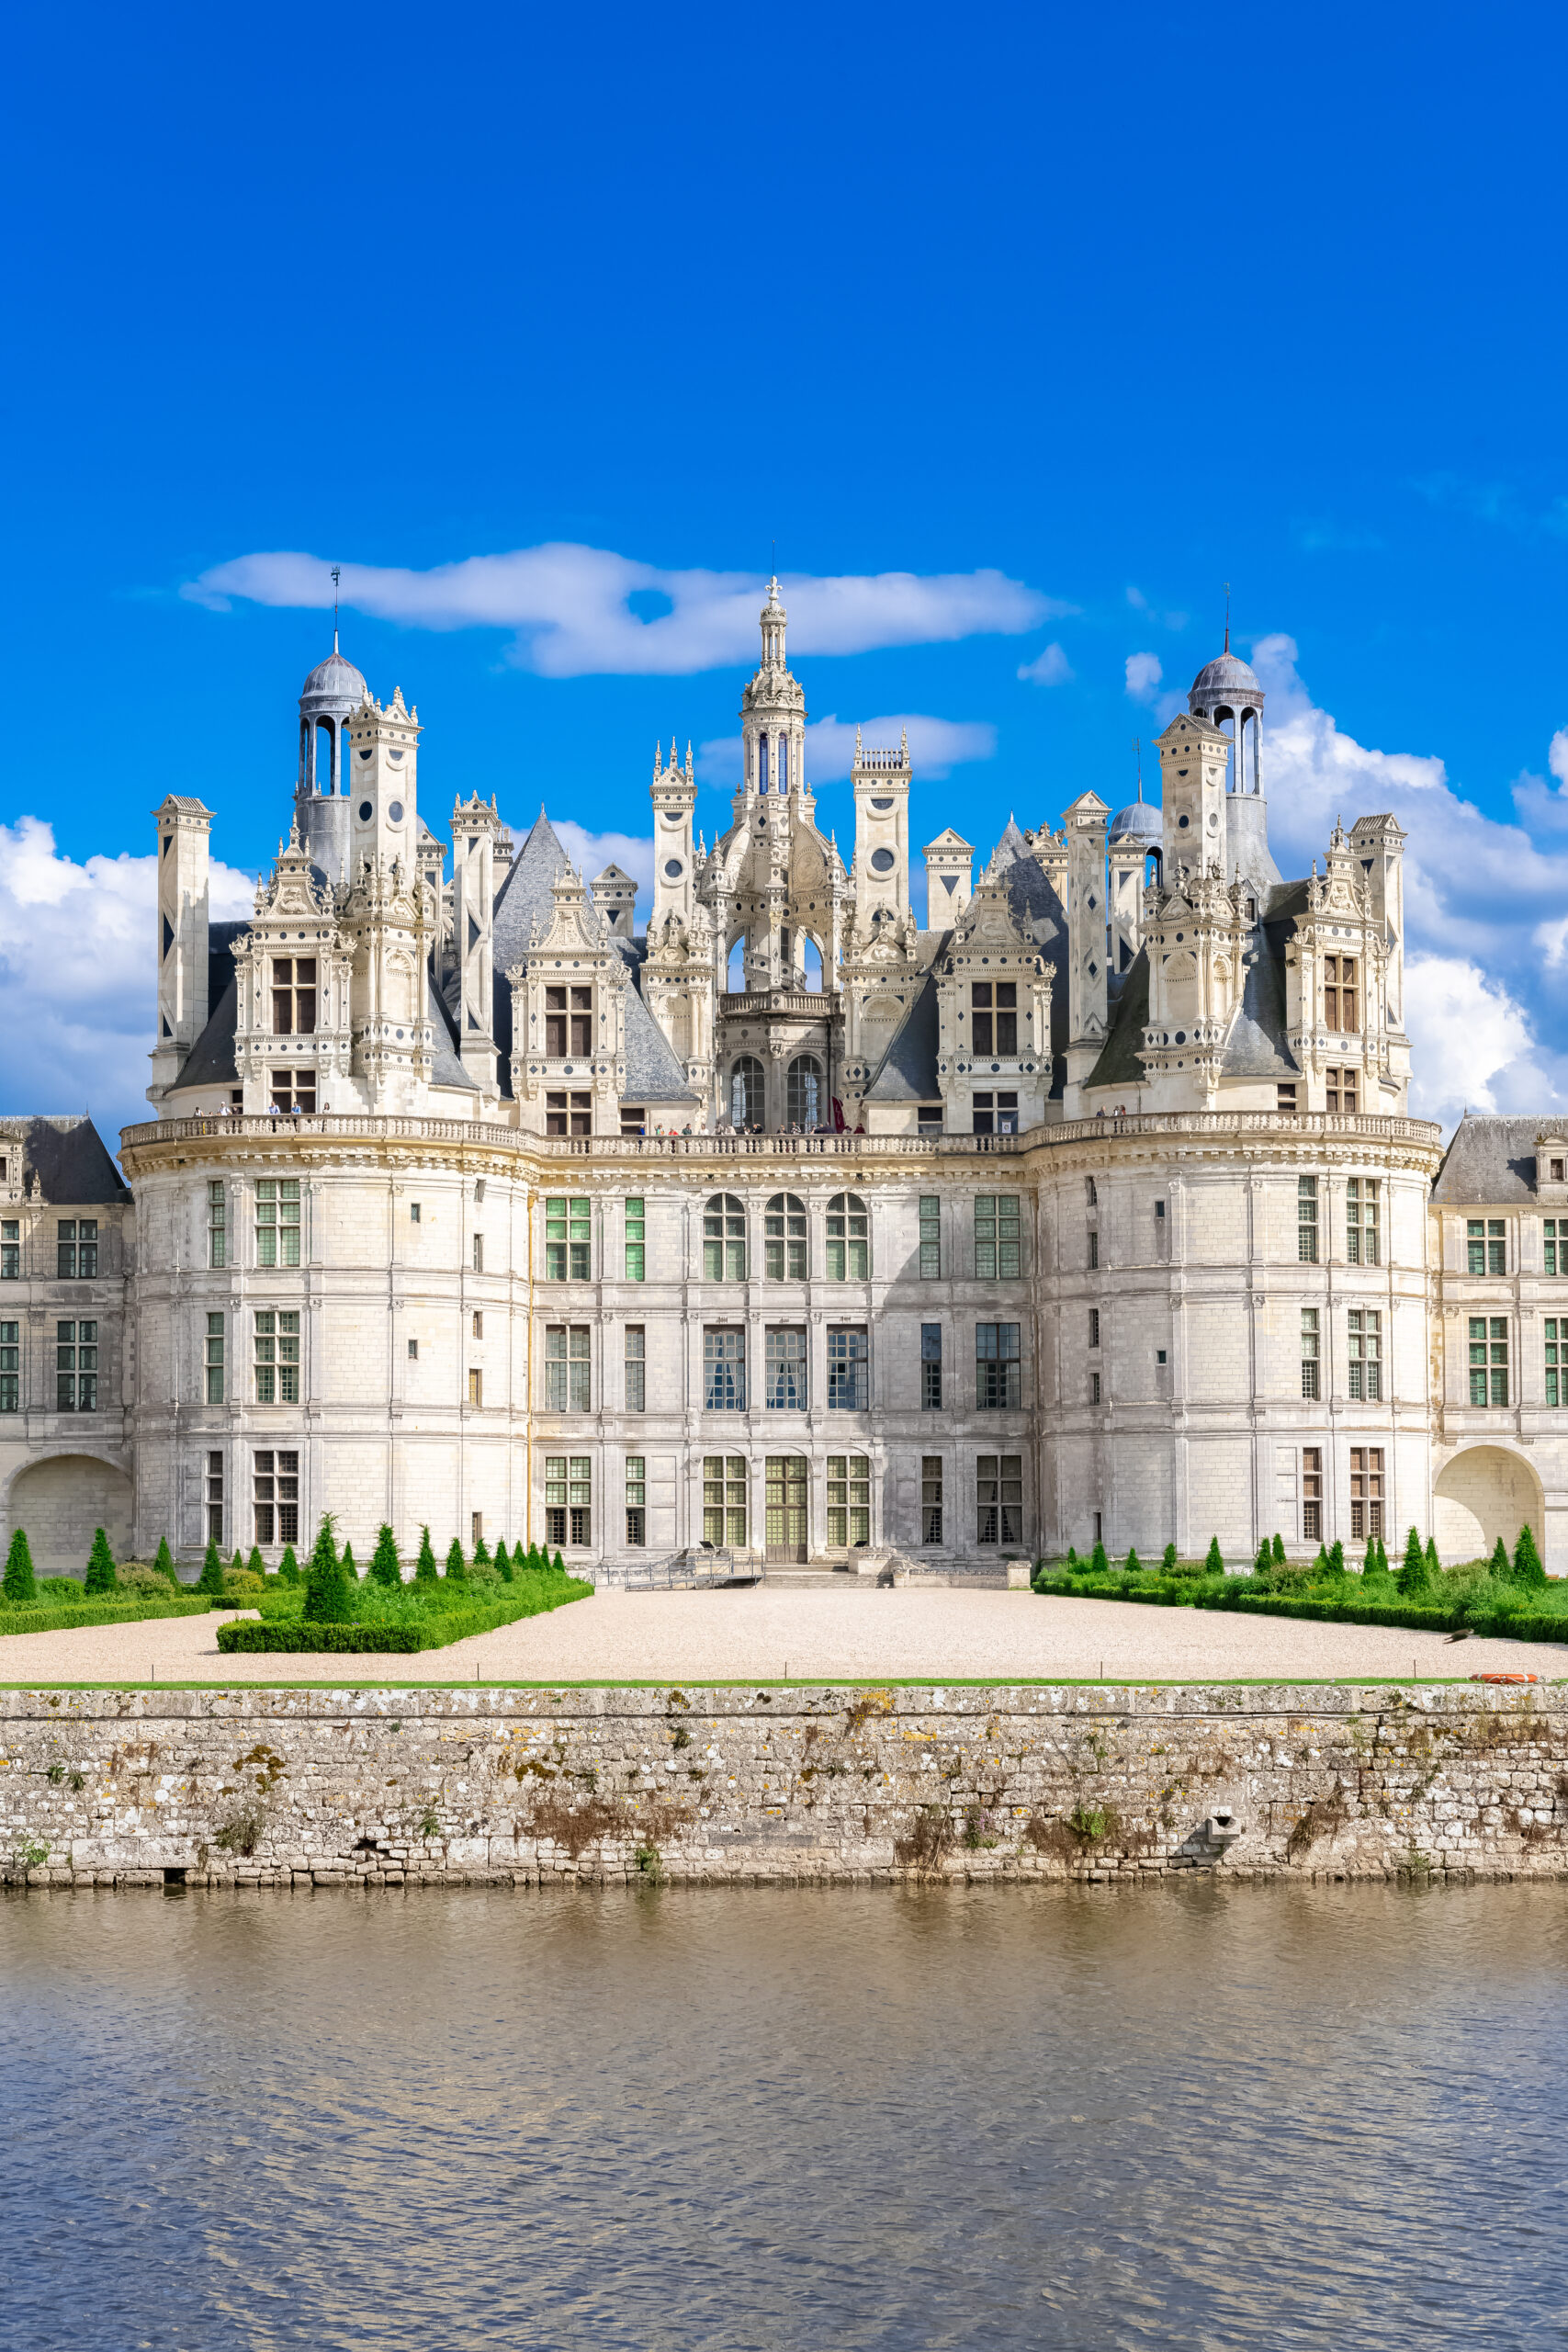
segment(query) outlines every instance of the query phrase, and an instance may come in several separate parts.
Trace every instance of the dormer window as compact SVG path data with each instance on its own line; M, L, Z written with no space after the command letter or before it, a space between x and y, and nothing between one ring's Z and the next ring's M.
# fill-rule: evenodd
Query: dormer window
M976 1054L1014 1055L1017 1051L1017 983L986 983L971 985L972 1049Z
M1326 1029L1342 1034L1354 1033L1358 1026L1359 959L1353 956L1328 956L1325 964L1325 1010Z
M568 1054L589 1056L592 1049L592 991L591 987L547 987L546 990L546 1053L548 1057L564 1058Z
M279 1035L310 1035L315 1034L317 1015L317 958L274 956L272 960L273 1034Z

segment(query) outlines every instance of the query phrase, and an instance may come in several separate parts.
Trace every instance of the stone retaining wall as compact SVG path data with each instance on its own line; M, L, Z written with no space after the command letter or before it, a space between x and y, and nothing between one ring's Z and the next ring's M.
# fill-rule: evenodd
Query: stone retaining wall
M51 1887L163 1884L170 1873L211 1885L686 1882L853 1883L914 1878L1146 1881L1196 1867L1244 1877L1568 1877L1568 1688L1547 1684L1525 1690L1441 1686L750 1688L0 1691L0 1869L7 1883ZM1228 1812L1230 1849L1207 1827Z

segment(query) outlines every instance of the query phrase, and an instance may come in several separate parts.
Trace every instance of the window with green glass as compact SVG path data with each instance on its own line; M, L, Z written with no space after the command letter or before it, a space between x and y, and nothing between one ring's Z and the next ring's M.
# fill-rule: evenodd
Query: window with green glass
M976 1278L989 1280L1017 1277L1021 1273L1021 1219L1019 1196L977 1196L975 1210Z
M1544 1220L1544 1272L1551 1277L1568 1276L1568 1219L1549 1219Z
M724 1194L712 1196L705 1204L704 1216L704 1277L709 1281L745 1280L747 1272L745 1209L738 1196Z
M546 1280L585 1281L592 1277L592 1204L589 1197L575 1194L546 1196Z
M640 1198L627 1199L625 1204L625 1275L628 1281L642 1282L645 1277L644 1231L644 1201Z
M1568 1401L1568 1317L1547 1317L1545 1321L1545 1401L1548 1407L1557 1408Z
M1467 1221L1467 1271L1470 1274L1500 1276L1506 1273L1506 1221L1501 1219L1472 1219Z
M941 1273L940 1202L937 1196L920 1196L919 1204L919 1273L922 1279L940 1279Z
M300 1262L300 1188L299 1180L258 1180L254 1190L256 1236L256 1264L261 1267L298 1267Z
M828 1456L827 1468L827 1540L829 1550L864 1547L870 1544L870 1464L867 1456Z
M703 1539L705 1544L718 1547L744 1548L747 1544L747 1465L744 1457L705 1457L703 1467Z
M1508 1342L1506 1317L1473 1317L1469 1318L1470 1402L1473 1406L1506 1406L1508 1402Z
M827 1272L829 1280L865 1279L869 1277L869 1219L866 1205L857 1195L842 1193L830 1198L827 1217Z

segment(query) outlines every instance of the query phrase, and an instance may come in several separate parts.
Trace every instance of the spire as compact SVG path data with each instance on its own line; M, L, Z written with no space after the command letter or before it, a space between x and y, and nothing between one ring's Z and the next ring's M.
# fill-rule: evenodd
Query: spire
M1224 584L1225 605L1224 643L1224 650L1227 655L1230 650L1229 641L1230 625L1230 584L1228 581Z
M333 649L334 657L339 654L339 598L338 594L341 569L338 565L333 565L331 572L334 589L333 619L334 635Z

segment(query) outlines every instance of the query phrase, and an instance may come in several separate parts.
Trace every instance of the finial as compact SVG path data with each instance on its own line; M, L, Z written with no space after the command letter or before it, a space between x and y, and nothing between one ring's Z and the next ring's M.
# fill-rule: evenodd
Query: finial
M1224 583L1225 604L1224 652L1229 654L1230 614L1230 584L1228 581Z
M1141 749L1141 739L1134 736L1134 752L1137 778L1136 800L1142 803Z
M334 564L331 570L334 591L333 618L334 631L333 654L337 655L339 651L339 632L338 616L339 600L338 594L341 568Z

